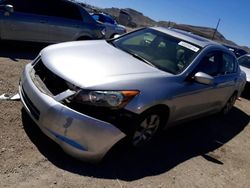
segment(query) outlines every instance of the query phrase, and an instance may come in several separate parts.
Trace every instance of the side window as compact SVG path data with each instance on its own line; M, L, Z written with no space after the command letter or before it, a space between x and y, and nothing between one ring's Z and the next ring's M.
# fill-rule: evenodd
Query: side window
M92 17L97 21L99 21L99 15L93 15Z
M50 16L60 17L69 19L78 20L82 20L82 17L79 8L75 4L69 3L65 1L54 1L49 3L49 7L47 7L46 12L47 15Z
M66 5L65 3L65 7L62 9L64 10L61 15L63 17L70 19L78 20L82 20L82 15L81 17L80 11L78 7L72 4L71 4ZM66 15L65 13L66 11Z
M237 67L236 60L232 55L225 53L223 53L223 58L222 73L224 74L228 74L236 72Z
M105 17L103 15L99 15L99 21L103 23L105 23Z
M114 22L111 18L107 17L106 16L104 20L105 22L106 23L114 24Z
M195 72L203 72L212 76L217 76L222 73L220 71L221 54L221 53L217 51L216 52L212 52L208 54L204 57L202 59L199 64L195 70Z

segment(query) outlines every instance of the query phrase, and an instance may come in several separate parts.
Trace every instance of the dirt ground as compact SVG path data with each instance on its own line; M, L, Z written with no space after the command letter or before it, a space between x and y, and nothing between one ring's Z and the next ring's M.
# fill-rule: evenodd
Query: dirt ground
M96 165L84 163L76 160L67 155L53 142L44 135L41 132L27 115L23 109L20 101L0 101L0 187L84 187L146 187L150 188L179 187L250 187L250 128L249 124L250 106L250 101L243 98L237 102L231 113L227 117L212 116L193 121L174 128L163 133L151 143L147 148L137 149L132 149L124 144L117 145L108 155L102 163ZM4 93L13 93L17 92L19 77L25 64L31 61L41 50L42 46L20 43L4 43L0 42L0 95Z

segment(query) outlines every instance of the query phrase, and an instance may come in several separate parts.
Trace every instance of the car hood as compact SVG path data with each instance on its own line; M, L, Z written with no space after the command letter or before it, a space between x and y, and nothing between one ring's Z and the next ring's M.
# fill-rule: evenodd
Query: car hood
M42 60L46 67L59 76L65 80L80 87L89 87L123 79L123 81L128 77L132 77L136 75L145 76L149 74L153 74L161 72L157 69L135 58L129 54L118 49L108 43L104 40L99 40L97 41L88 41L70 42L52 45L42 50L41 55Z
M247 81L248 82L250 82L250 69L243 66L240 66L241 70L245 72L246 73Z

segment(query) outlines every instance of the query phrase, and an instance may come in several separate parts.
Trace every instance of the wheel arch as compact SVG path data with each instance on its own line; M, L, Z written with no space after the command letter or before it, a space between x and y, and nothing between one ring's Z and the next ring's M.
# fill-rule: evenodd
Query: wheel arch
M92 40L92 37L86 35L84 36L80 36L76 39L77 41L84 40Z
M110 39L115 38L113 37L119 33L112 33L114 34L110 35L109 39L110 37Z
M163 122L161 124L163 125L161 125L163 129L165 127L168 121L170 114L170 110L169 106L168 106L164 104L158 104L153 106L152 106L143 111L140 115L142 115L142 116L146 114L148 114L154 112L159 113L159 115L163 118Z

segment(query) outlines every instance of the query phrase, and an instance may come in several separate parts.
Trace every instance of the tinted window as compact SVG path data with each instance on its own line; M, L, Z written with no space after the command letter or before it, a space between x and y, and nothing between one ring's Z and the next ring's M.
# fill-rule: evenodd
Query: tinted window
M237 64L236 65L236 60L232 55L225 53L223 53L223 62L222 69L222 73L227 74L236 72Z
M197 67L195 71L195 73L198 72L203 72L212 76L216 76L220 74L220 65L221 57L221 53L216 51L217 52L212 52L208 54L204 57L203 57L201 61Z
M93 18L97 21L99 21L99 15L92 15Z
M200 63L197 67L195 71L196 72L203 72L212 76L216 76L228 74L236 72L237 68L237 65L235 57L229 54L218 51L214 51L216 52L212 52L208 53L205 57L204 56Z

